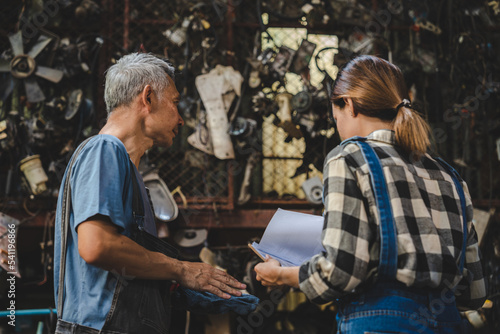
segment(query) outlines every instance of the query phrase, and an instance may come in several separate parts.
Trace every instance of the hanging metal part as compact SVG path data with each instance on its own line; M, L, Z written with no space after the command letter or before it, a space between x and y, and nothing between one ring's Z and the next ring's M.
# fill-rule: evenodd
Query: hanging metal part
M9 61L5 59L1 58L0 61L0 72L10 72L10 61Z
M186 42L189 27L191 23L191 18L184 18L184 19L180 25L176 25L173 27L163 32L163 35L171 42L180 47L181 46Z
M302 188L306 196L306 198L310 203L315 204L321 204L322 200L322 196L323 192L321 179L318 176L308 179L302 183Z
M207 238L208 234L208 230L204 229L183 229L185 230L180 230L174 234L174 240L179 247L184 247L188 248L203 245Z
M7 79L3 80L4 79L0 80L0 96L1 100L5 100L11 94L14 89L14 81L11 75L9 75Z
M74 11L75 17L79 22L87 22L97 18L98 19L101 12L101 10L98 4L97 5L94 1L88 0L83 0Z
M156 218L164 222L168 222L173 220L177 218L178 214L178 208L176 203L173 197L164 181L160 178L157 171L153 171L143 176L144 183L149 190L149 193L151 197L151 202L153 203L154 213Z
M29 77L23 80L28 101L33 103L40 102L44 100L45 100L45 95L36 81L34 77Z
M200 109L198 112L199 118L198 122L195 128L195 132L188 137L187 140L189 144L203 152L208 153L206 154L214 155L214 151L210 134L209 125L207 122L206 117L207 117L206 112Z
M212 143L215 156L220 159L234 159L234 149L228 132L229 128L227 113L230 107L232 101L236 95L240 96L241 92L242 75L231 67L225 67L218 64L214 69L207 74L199 75L195 80L196 87L207 111L207 123Z
M259 71L255 70L254 70L250 72L249 80L248 81L248 85L252 88L256 88L261 84L261 80L259 75Z
M296 52L295 57L290 68L290 71L297 74L301 74L302 72L307 71L309 67L309 63L316 48L316 44L303 39L299 48Z
M72 119L75 116L79 109L83 100L83 91L80 89L76 89L71 92L69 97L65 115L65 119L68 120Z
M29 141L28 139L29 146L36 146L41 147L46 144L45 140L46 136L46 129L48 131L47 122L41 118L35 115L34 114L31 118L25 121L25 125L27 130Z
M177 186L171 193L172 196L174 196L177 194L180 196L183 204L183 209L187 209L188 208L188 204L186 196L184 194L181 189L181 186Z
M500 161L500 139L499 137L496 141L496 148L498 160Z
M37 66L35 74L36 75L54 83L58 83L62 78L64 73L62 71L42 66Z
M230 135L236 137L247 137L252 135L257 127L257 123L255 120L241 117L237 117L233 123L231 125L229 131Z
M291 102L291 103L293 110L295 110L300 113L307 111L311 107L313 98L311 94L309 92L305 91L301 91L292 97Z
M33 155L23 159L19 163L19 169L23 174L25 179L24 180L30 191L34 195L38 195L47 190L46 182L49 180L43 168L39 155Z
M250 156L248 160L246 165L244 178L241 186L239 196L237 202L238 205L242 205L246 203L250 200L251 196L250 189L250 184L251 178L253 171L259 160L260 156L260 152L254 151Z
M24 54L23 47L22 33L20 29L18 32L9 36L9 40L11 45L14 56L18 56Z
M292 119L292 115L291 117L292 110L291 103L292 95L289 93L281 93L276 95L275 100L277 101L279 108L279 112L278 110L277 115L279 119L282 123L287 121L291 121Z
M27 55L16 55L12 60L10 64L10 70L13 77L19 79L24 79L30 76L34 72L36 67L36 63L34 59Z
M285 130L290 137L295 138L302 138L303 136L298 125L294 124L292 121L292 110L291 103L292 95L289 93L281 93L276 95L275 99L279 107L277 114L280 122L277 125Z
M415 25L422 29L427 30L437 35L440 35L442 32L441 28L440 28L429 21L428 21L424 19L418 19L415 23Z
M277 73L280 78L284 77L289 68L291 64L296 51L292 49L285 46L281 46L278 53L275 58L273 64L272 62L271 68L273 71Z
M27 54L29 56L33 58L34 58L49 44L52 40L52 38L42 35L41 35L38 40L37 42L30 50Z
M498 1L489 1L488 4L492 9L494 13L494 15L498 15L500 12L500 2Z
M25 90L28 101L32 103L43 101L46 97L40 87L37 83L33 75L38 76L54 83L58 83L63 77L63 72L59 70L43 66L37 66L35 58L46 48L53 38L41 35L34 46L25 54L24 51L22 33L20 31L9 36L9 39L14 57L11 61L4 59L0 60L0 72L10 72L11 76L5 80L0 84L2 99L6 98L12 93L14 86L14 82L12 78L18 79L24 81Z
M0 149L7 151L11 149L16 147L15 136L16 130L15 126L16 128L15 122L12 121L12 120L6 119L2 121L0 121Z
M1 133L7 129L7 121L5 120L1 121L0 122L0 133ZM0 139L2 139L1 137Z

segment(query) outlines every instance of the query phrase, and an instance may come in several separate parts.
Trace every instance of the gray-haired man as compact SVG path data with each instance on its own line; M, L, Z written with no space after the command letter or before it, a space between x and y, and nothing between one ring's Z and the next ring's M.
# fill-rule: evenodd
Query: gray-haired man
M72 201L68 237L62 316L59 320L56 333L167 333L169 325L169 306L159 289L158 280L174 280L184 287L199 291L206 291L227 299L232 295L239 296L245 286L227 274L206 264L180 261L158 252L149 251L133 240L134 216L132 211L133 191L132 178L136 178L140 186L144 205L144 230L156 236L156 228L142 180L136 168L145 151L155 145L166 147L170 146L179 129L184 123L177 110L179 95L173 80L174 70L170 64L150 54L134 53L123 57L106 72L105 98L108 114L108 121L99 134L91 139L80 152L72 167L70 181ZM59 196L56 221L55 269L54 274L56 301L58 296L61 249L61 222L62 196ZM134 280L122 282L122 276L132 276ZM64 185L68 169L62 183Z

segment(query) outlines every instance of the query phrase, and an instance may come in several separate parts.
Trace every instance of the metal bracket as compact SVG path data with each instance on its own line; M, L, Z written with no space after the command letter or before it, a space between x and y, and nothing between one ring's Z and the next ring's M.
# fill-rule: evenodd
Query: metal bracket
M212 142L214 155L220 159L234 159L235 155L230 136L228 132L229 128L227 113L235 96L241 94L241 84L243 80L242 75L231 67L218 66L207 74L198 76L195 81L198 91L207 112L207 124Z

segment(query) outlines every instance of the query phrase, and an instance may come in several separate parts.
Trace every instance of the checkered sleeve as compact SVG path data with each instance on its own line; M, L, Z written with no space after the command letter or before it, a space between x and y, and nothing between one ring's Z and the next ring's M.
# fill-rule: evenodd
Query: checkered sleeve
M463 278L457 286L455 293L458 307L462 309L477 309L481 307L486 299L487 293L486 281L483 272L481 262L481 258L476 231L472 223L473 213L473 209L467 186L464 181L462 183L467 203L468 231L467 245L465 261L463 274Z
M317 255L302 265L299 272L300 288L310 300L316 303L323 303L334 300L350 292L366 278L369 259L369 241L374 232L369 228L366 201L363 196L354 173L340 154L327 160L324 169L324 201L325 209L324 216L325 220L322 239L325 252Z

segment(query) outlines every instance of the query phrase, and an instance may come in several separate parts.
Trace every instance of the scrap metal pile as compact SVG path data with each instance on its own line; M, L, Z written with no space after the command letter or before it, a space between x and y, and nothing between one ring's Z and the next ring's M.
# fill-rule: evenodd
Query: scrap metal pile
M182 204L181 211L197 203L217 212L217 203L224 197L237 206L252 206L252 198L285 199L299 196L285 191L285 195L263 190L264 159L285 159L267 156L262 152L265 140L264 123L271 118L276 133L284 133L284 143L303 143L304 147L298 163L290 175L279 174L281 170L273 170L281 179L305 176L302 186L304 203L321 204L321 179L311 174L313 169L321 172L324 157L339 141L331 115L330 88L338 69L356 55L371 54L380 56L396 64L403 70L412 102L433 126L433 150L455 165L468 183L473 199L499 199L500 181L494 170L498 168L500 156L500 115L498 111L500 86L499 51L500 1L308 0L275 1L267 0L243 1L239 0L185 1L24 0L5 3L0 14L0 195L3 205L20 206L32 214L29 201L35 198L55 200L69 156L82 140L97 133L106 120L102 95L103 73L108 66L128 52L151 52L167 57L177 69L176 84L181 96L179 108L186 124L172 148L150 150L140 169L163 199L171 197L167 185ZM499 266L497 246L486 249L492 294L498 302ZM157 217L161 220L172 220L178 212L159 207ZM328 36L335 46L312 41L312 35ZM297 29L297 36L292 36L289 29ZM291 89L292 79L297 90Z

